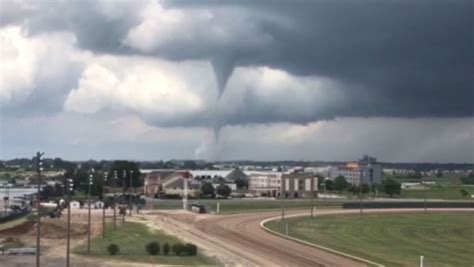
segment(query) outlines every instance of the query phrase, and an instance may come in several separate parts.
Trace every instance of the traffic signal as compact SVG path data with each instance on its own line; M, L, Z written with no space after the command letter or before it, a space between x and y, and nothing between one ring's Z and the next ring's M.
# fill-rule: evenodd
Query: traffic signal
M43 161L42 157L44 154L44 152L37 152L36 159L37 171L39 172L43 171Z

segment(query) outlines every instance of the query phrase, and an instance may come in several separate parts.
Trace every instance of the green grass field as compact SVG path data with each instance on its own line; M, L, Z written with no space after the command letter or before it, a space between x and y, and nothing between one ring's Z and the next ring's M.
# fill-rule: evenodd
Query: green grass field
M425 256L425 266L474 266L474 214L434 213L426 214L381 214L347 215L311 218L297 218L289 219L289 235L304 240L377 262L389 266L418 266L420 254ZM282 232L281 223L273 221L266 225L275 231Z
M175 256L171 251L168 256L164 256L162 252L158 255L154 256L148 255L145 249L145 245L151 241L155 241L159 242L161 247L167 242L171 245L181 241L176 238L157 230L150 231L144 224L138 223L126 222L124 226L119 226L115 232L110 224L107 229L105 241L99 236L91 240L91 256L119 260L138 262L143 262L156 264L175 265L212 265L212 260L199 253L195 256ZM118 255L112 256L107 253L107 246L112 243L120 245L120 251ZM85 256L86 247L84 245L75 248L74 252Z
M425 196L429 199L436 199L453 200L457 200L468 199L470 198L463 197L459 190L463 189L472 194L474 194L474 186L463 185L465 186L433 186L427 187L425 191L421 189L402 189L402 194L398 197L405 198L412 198L423 199Z

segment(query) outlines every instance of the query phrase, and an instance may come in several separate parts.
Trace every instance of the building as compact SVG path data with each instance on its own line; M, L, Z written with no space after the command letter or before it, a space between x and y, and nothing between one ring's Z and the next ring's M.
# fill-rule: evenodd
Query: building
M249 191L250 193L256 195L261 196L278 197L280 194L281 181L282 173L253 173L248 177Z
M349 184L353 185L366 184L370 185L381 184L383 180L383 169L382 164L378 163L375 158L365 155L363 158L353 162L349 162L344 166L331 168L329 172L329 177L334 179L339 176L343 176Z
M317 197L318 187L318 178L312 173L298 172L294 172L296 173L283 174L281 178L281 190L283 198L308 198Z
M173 187L183 189L182 182L176 180L188 179L192 178L192 174L188 171L162 170L157 170L148 173L145 178L144 185L144 193L146 197L151 197L155 198L160 197L165 194L175 194L175 192L171 193Z

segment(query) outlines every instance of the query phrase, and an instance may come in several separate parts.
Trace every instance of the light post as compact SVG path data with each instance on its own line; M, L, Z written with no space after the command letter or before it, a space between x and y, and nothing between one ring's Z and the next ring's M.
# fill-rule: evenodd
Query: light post
M129 204L130 212L130 216L132 216L133 204L132 199L132 195L133 177L134 171L132 170L130 170L129 188L130 189Z
M113 184L114 191L113 196L113 205L114 209L113 214L113 222L114 230L118 229L117 228L116 221L116 207L117 203L116 198L116 191L115 193L116 186L116 182L118 178L117 172L115 169L114 173Z
M36 156L37 172L38 177L37 192L37 226L36 247L36 266L39 267L40 265L40 235L41 231L40 230L41 226L40 211L40 201L41 181L41 173L43 169L42 164L43 166L42 157L44 154L44 152L37 152Z
M72 190L73 192L73 180L71 179L66 179L67 200L67 238L66 257L66 267L69 267L70 265L70 222L71 208L70 206L71 198L70 194Z
M126 208L124 208L125 200L125 195L126 185L125 181L127 173L127 171L125 170L123 170L122 181L122 206L120 210L122 214L122 223L126 222L125 221L125 218Z
M105 218L106 214L105 201L105 188L107 180L107 172L104 172L103 175L102 195L103 206L102 210L102 238L105 239L106 231L106 223Z
M88 232L87 241L87 254L90 254L90 249L91 223L91 187L93 184L93 177L94 169L92 169L90 175L89 174L88 189L88 227L87 234Z

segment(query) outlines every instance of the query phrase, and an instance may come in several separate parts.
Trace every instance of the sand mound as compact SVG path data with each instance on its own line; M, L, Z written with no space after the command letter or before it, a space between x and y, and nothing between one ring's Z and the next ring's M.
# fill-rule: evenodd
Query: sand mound
M48 238L65 238L67 234L67 222L60 220L45 220L41 222L41 236ZM75 223L71 223L71 236L76 236L83 235L87 233L87 225ZM31 235L36 235L36 229L30 232Z

